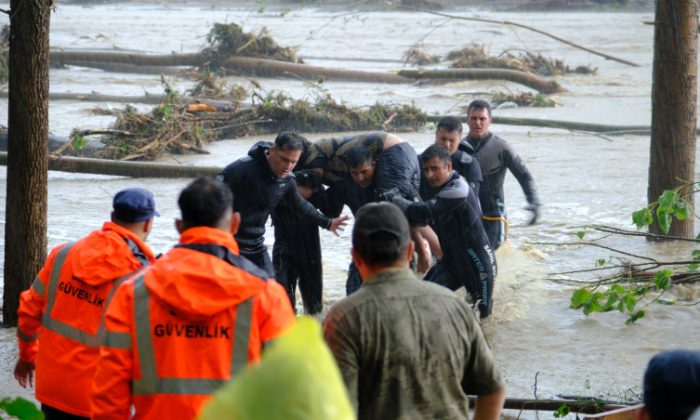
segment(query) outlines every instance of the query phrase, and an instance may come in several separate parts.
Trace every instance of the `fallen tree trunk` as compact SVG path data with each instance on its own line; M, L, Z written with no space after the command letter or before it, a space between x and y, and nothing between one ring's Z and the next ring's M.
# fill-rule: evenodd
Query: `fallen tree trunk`
M145 162L131 162L100 159L49 156L49 170L74 173L84 173L130 177L171 178L195 178L201 176L214 176L221 172L223 167L193 166ZM7 153L0 151L0 165L7 166Z
M141 96L131 96L111 95L101 94L96 92L86 93L79 93L62 92L58 93L49 93L49 101L63 101L107 102L128 103L161 104L169 98L165 95L159 94L151 94L147 93ZM243 104L230 100L193 97L184 96L179 98L180 102L185 103L199 103L214 106L217 110L221 111L238 109L250 107L250 104ZM4 98L8 97L8 92L0 92L0 98Z
M219 65L245 76L272 77L296 77L304 79L317 79L340 80L358 82L385 83L410 83L415 79L469 79L473 80L502 79L521 84L544 93L553 93L567 91L556 83L529 73L504 69L467 69L423 70L402 70L398 74L338 69L274 60L239 56L232 56L221 61ZM51 64L67 64L120 72L159 74L176 72L176 70L167 70L169 66L192 66L196 67L206 64L207 58L201 53L188 54L150 55L145 54L72 51L55 51L50 54Z
M337 69L294 63L273 60L244 57L230 57L222 61L221 65L240 74L248 76L264 76L268 77L295 76L305 79L314 79L323 78L331 80L339 80L359 82L390 83L412 83L412 80L395 74L374 72L368 72L352 70Z
M572 412L587 414L593 414L605 411L628 407L627 405L623 405L601 404L592 399L588 400L551 399L545 400L535 399L507 398L503 407L504 409L527 410L558 410L562 405L566 404ZM470 396L470 404L473 408L477 397Z
M566 92L566 90L554 81L550 81L530 73L515 70L492 68L484 69L467 69L413 70L402 70L398 72L399 76L416 79L432 79L455 80L487 80L492 79L512 81L534 89L540 92L549 94L553 93Z
M647 126L618 126L590 123L542 119L503 117L493 116L491 121L495 124L522 126L529 126L570 130L578 131L599 133L607 135L643 135L650 134L651 128ZM437 123L443 116L427 116L429 122ZM459 119L466 122L467 116L460 114ZM700 135L700 127L696 132Z
M203 64L207 61L203 54L198 53L184 54L171 54L157 55L130 53L94 52L86 51L53 51L49 53L49 58L52 65L68 64L82 66L82 63L104 63L127 64L138 66L156 66L161 67L184 66L199 66Z

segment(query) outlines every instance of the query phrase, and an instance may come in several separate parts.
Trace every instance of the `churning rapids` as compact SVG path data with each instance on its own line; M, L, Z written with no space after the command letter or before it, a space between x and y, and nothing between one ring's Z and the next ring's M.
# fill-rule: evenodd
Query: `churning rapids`
M483 327L506 379L508 396L550 398L560 394L593 395L614 399L633 398L640 392L642 372L652 354L668 348L700 348L700 306L650 306L646 317L636 325L626 326L620 313L595 314L589 317L568 307L573 288L546 280L547 273L594 267L596 259L608 259L610 252L600 249L541 245L537 243L575 242L578 227L595 222L631 229L631 212L645 205L650 137L631 135L608 139L556 129L495 125L491 129L510 141L533 173L544 206L540 223L528 227L523 194L512 175L506 178L507 207L511 218L510 245L499 251L494 315ZM455 14L516 22L540 28L576 43L641 64L635 68L604 59L519 28L456 20L414 12L370 12L319 8L259 9L259 5L225 6L221 4L122 4L85 7L59 4L51 19L51 46L56 49L120 49L151 53L194 52L204 46L207 33L215 22L235 22L248 31L265 27L282 46L299 46L298 53L310 64L374 71L400 70L403 52L420 40L429 52L442 55L475 42L486 44L493 55L506 50L525 50L564 60L570 66L590 64L598 69L597 75L570 75L556 78L569 92L556 95L557 108L514 108L494 110L497 116L541 118L621 125L649 125L651 120L651 81L653 50L653 26L642 23L653 18L653 12L579 13L506 13L475 9L449 10ZM49 247L78 237L97 227L109 216L112 194L126 186L141 185L155 192L160 215L149 242L157 253L166 250L178 240L173 221L177 215L176 196L188 180L138 179L50 172L49 187ZM385 85L339 82L322 83L332 96L355 105L368 105L378 101L414 104L434 114L463 114L462 107L483 93L498 90L526 90L518 85L494 80L433 85ZM51 69L51 91L124 95L163 92L158 76L108 73L90 68ZM324 304L330 305L344 295L345 270L349 261L349 228L338 239L328 232L322 232L324 264ZM113 117L94 116L86 110L96 104L58 101L50 105L50 132L66 136L73 128L107 127ZM186 164L223 166L244 154L257 137L217 142L208 146L211 155L176 156L162 161ZM15 330L0 330L0 396L30 395L16 384L11 374L16 358ZM627 238L610 238L605 244L637 253L663 258L683 257L691 251L688 246L674 243L652 244ZM285 90L293 96L312 98L317 93L312 85L298 80L256 79L265 90ZM433 128L401 135L421 151L433 141ZM6 170L0 168L0 222L5 219ZM689 286L673 294L681 302L698 300L700 290ZM189 80L170 78L170 83L182 92L193 84ZM331 60L335 58L392 59L396 62ZM1 100L0 121L7 121L6 99ZM249 79L233 77L228 80L252 88ZM123 104L103 103L99 106L123 108ZM267 239L271 246L273 228L268 228ZM0 241L4 241L4 221L0 226ZM4 257L4 242L0 242L0 257ZM311 139L332 135L308 134ZM0 24L9 23L3 13Z

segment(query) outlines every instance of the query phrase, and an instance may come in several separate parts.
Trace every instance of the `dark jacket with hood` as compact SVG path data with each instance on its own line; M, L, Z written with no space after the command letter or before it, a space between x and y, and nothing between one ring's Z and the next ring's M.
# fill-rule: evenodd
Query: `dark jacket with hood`
M303 217L307 217L321 227L328 228L332 221L321 213L298 193L296 182L292 176L278 178L272 171L267 161L267 152L273 144L262 141L257 143L249 150L248 155L228 165L217 178L229 186L234 196L233 211L241 213L241 224L235 238L241 248L250 251L262 248L264 244L265 223L272 209L279 203L283 201L294 211Z

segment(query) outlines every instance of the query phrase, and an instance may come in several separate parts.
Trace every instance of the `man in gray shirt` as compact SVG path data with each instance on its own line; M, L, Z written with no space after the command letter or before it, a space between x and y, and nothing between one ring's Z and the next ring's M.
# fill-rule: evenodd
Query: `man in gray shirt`
M352 257L363 280L362 288L332 307L324 322L324 336L338 364L359 419L413 418L418 419L469 419L468 393L478 395L473 419L498 419L505 399L504 385L474 313L467 303L446 288L417 279L408 267L414 248L409 236L409 224L400 209L390 202L365 204L357 213L352 238Z

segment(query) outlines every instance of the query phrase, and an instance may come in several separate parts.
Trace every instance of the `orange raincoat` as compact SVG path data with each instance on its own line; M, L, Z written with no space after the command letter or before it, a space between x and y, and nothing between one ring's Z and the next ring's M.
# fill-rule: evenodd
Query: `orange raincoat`
M141 268L142 264L133 254L126 240L137 246L151 263L156 261L149 247L134 233L112 222L105 222L101 230L96 230L77 242L56 247L50 254L47 261L30 288L21 294L18 327L17 331L21 361L36 363L36 397L40 402L65 412L86 417L90 416L90 388L99 354L99 348L104 329L102 320L116 281L126 279L127 275Z
M212 392L249 363L259 361L263 344L277 337L294 323L295 318L284 289L263 271L238 255L238 247L230 233L215 228L195 227L182 232L179 245L160 258L156 264L124 283L116 293L106 315L106 335L93 385L92 419L129 419L132 405L136 408L134 418L158 419L165 418L192 419Z

